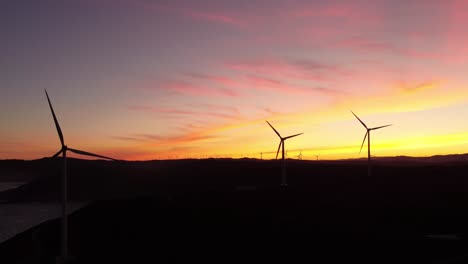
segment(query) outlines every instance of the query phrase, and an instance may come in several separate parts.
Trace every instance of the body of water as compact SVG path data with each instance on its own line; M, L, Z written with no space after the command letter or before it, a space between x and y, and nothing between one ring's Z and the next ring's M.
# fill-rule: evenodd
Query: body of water
M16 188L26 183L24 182L0 182L0 192L5 191L7 190Z
M61 206L57 203L19 203L17 204L0 204L0 243L1 243L18 234L24 231L48 220L59 217L61 214ZM86 205L86 203L69 203L69 214Z

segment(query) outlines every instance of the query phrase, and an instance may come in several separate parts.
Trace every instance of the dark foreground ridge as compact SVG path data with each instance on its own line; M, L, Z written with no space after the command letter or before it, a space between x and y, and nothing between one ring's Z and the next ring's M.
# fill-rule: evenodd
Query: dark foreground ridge
M224 263L259 263L283 261L287 263L316 262L320 263L353 262L392 263L466 263L468 251L468 183L466 179L468 163L462 160L448 163L408 160L397 162L382 161L376 164L374 178L366 177L366 162L357 161L323 162L288 161L289 190L279 191L280 163L273 161L243 160L201 160L138 162L120 164L98 161L70 160L70 192L74 201L95 200L90 205L70 215L70 254L76 256L76 263L108 263L121 262L176 263L199 262ZM6 263L52 263L59 252L59 222L56 218L0 244L0 257ZM19 202L38 201L53 201L58 194L58 162L51 160L35 161L43 170L37 169L38 176L29 184L15 190L3 193L0 199ZM47 170L57 172L47 174Z

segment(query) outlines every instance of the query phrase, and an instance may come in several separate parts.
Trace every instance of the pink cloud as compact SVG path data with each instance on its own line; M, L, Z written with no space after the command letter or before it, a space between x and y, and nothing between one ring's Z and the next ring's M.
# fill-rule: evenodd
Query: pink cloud
M233 79L227 77L215 75L205 74L201 73L197 73L191 72L193 73L186 73L185 75L189 76L193 78L207 80L218 83L224 85L234 85L239 83Z
M144 11L147 11L157 13L161 12L166 13L170 12L170 13L191 18L195 20L202 21L211 22L217 24L222 24L234 27L244 27L248 24L245 21L230 14L224 12L220 10L215 10L206 5L203 7L199 4L194 7L189 7L188 5L191 1L188 4L183 2L173 1L151 1L137 0L128 1L133 5L139 7ZM115 1L111 0L100 0L114 4Z
M303 7L299 9L294 9L290 12L292 16L299 17L329 17L333 18L342 17L353 17L357 16L357 12L353 9L348 6L326 6L324 7Z
M211 111L221 111L235 113L239 113L239 112L238 108L233 106L219 105L212 104L206 103L200 103L198 104L189 104L188 106L192 107L206 110Z
M204 111L188 109L182 109L170 108L158 107L136 106L129 106L128 108L131 110L143 112L173 116L188 116L192 117L196 116L201 117L211 117L224 119L237 120L241 118L239 113L236 108L234 111L226 112L226 108L221 107L217 108L212 108L211 111Z
M207 12L203 12L191 10L187 11L187 12L191 17L195 19L200 20L217 23L224 24L236 27L245 27L246 23L243 21L239 19L233 17L227 14L221 13Z
M182 94L187 94L197 96L222 96L235 97L240 95L232 89L222 88L214 88L203 86L199 86L189 83L181 81L172 81L163 85L164 88L171 91Z
M249 73L250 74L259 74L279 78L283 78L295 80L320 81L326 81L334 78L337 74L342 75L348 74L349 72L340 67L324 64L310 60L297 60L265 59L258 59L256 60L252 60L240 62L227 63L228 68Z
M259 77L255 76L248 76L247 79L249 81L253 84L255 85L262 86L267 86L274 87L283 86L284 84L280 81L274 79L268 78Z
M441 50L443 61L448 64L456 64L460 63L465 64L468 56L468 48L466 44L468 41L468 36L466 33L466 25L468 22L468 2L466 1L454 0L456 1L451 1L444 6L448 7L445 9L444 18L445 16L443 31L441 32L437 32L438 38L441 44L440 50Z
M346 28L359 28L362 30L379 27L382 23L386 11L385 8L381 8L378 3L364 4L343 2L339 3L328 3L324 5L320 5L313 2L304 6L293 6L288 12L290 18L307 19L309 18L314 19L319 19L325 21L330 21L334 23L346 23Z
M390 42L382 41L374 39L363 37L352 37L335 43L336 47L352 49L354 51L366 53L384 53L407 57L411 58L422 59L426 58L433 59L441 58L440 53L434 52L425 52L411 48L405 47L400 47Z
M205 135L198 133L186 133L188 134L177 136L172 136L166 137L154 134L140 134L128 136L113 136L112 138L119 140L126 141L133 141L146 142L150 141L156 144L160 145L179 144L187 143L192 142L209 139L215 139L219 137L211 135Z
M308 93L316 93L333 94L338 92L331 89L320 87L308 87L289 84L285 82L269 78L265 78L256 76L247 76L246 78L248 82L252 85L254 89L267 90L289 94L295 93L298 94L303 93L301 94Z
M263 111L270 115L277 115L280 113L277 111L271 110L270 108L266 107L262 109Z

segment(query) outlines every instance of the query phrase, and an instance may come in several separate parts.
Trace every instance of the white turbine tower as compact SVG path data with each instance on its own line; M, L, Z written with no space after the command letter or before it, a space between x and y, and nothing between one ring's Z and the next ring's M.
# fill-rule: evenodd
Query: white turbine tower
M371 153L370 148L371 150L370 137L370 132L373 130L375 130L390 126L391 126L391 124L377 127L369 128L367 126L358 116L351 111L351 112L359 121L365 128L366 129L366 133L360 149L360 154L361 152L366 139L367 137L368 145L368 176L371 176L372 174L371 157Z
M47 91L45 91L48 102L54 121L55 125L61 144L61 149L52 157L55 158L62 154L63 160L62 197L61 234L61 262L66 262L69 257L68 254L68 229L67 206L68 199L67 186L68 188L67 179L67 160L66 155L67 151L82 155L94 157L111 160L118 161L112 158L83 151L71 148L65 145L64 140L63 134L48 95Z
M267 121L266 121L268 124L274 131L278 136L280 138L280 142L278 148L276 156L276 160L278 157L279 151L282 146L282 180L281 185L282 187L286 187L287 185L287 181L285 167L285 148L284 144L285 140L298 136L303 134L304 133L295 134L290 136L284 137L282 137L276 129Z

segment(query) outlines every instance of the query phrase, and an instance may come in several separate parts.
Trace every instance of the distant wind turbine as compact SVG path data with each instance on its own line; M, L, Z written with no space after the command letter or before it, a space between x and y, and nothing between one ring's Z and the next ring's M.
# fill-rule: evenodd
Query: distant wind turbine
M67 195L67 186L68 188L67 179L67 160L66 155L67 151L82 155L94 157L111 160L118 161L112 158L83 151L71 148L65 145L63 134L53 108L49 97L47 91L45 91L48 102L53 118L55 125L61 144L61 149L52 157L55 158L62 154L63 160L62 197L62 206L61 239L61 257L63 261L67 261L68 257L68 228L67 207L67 203L68 199Z
M278 148L276 156L276 160L278 157L278 156L281 146L282 148L282 179L281 186L286 187L287 185L287 181L285 167L285 148L284 144L285 140L298 136L303 134L304 133L295 134L290 136L284 137L282 137L276 129L267 121L266 121L268 124L274 131L278 136L280 138L280 142Z
M297 157L298 157L299 160L302 160L303 155L302 154L302 150L300 150L300 152Z
M371 156L370 145L371 147L370 140L370 132L373 130L375 130L390 126L391 126L391 124L387 125L370 128L368 128L366 124L353 112L351 110L351 112L359 121L365 128L366 129L366 133L360 149L360 154L361 152L366 139L367 137L368 145L368 176L372 176L371 160Z

